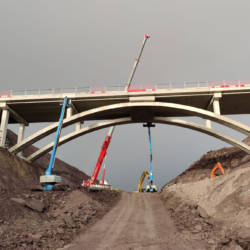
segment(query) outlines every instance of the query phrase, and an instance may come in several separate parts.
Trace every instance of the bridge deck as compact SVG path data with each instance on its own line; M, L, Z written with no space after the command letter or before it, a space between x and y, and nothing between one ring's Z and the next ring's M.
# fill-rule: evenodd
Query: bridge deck
M213 88L206 87L183 89L169 89L163 90L131 92L127 93L123 91L89 94L82 93L72 94L72 93L41 95L16 96L4 98L0 98L0 109L4 107L5 103L12 109L15 111L29 123L48 122L57 122L61 109L59 103L61 98L66 95L71 99L78 113L91 109L112 104L123 103L129 102L130 97L154 97L156 102L164 102L180 104L195 107L206 110L215 92L222 92L222 97L220 100L221 115L244 114L250 114L250 86L245 87ZM109 114L109 117L105 116L105 118L100 116L91 117L91 120L114 119L122 117L130 116L131 110L125 111L125 113L113 112ZM159 110L155 110L155 115L159 116L174 117L183 117L189 115L178 112L173 113ZM10 114L9 123L18 123ZM213 110L213 106L210 106L209 111Z

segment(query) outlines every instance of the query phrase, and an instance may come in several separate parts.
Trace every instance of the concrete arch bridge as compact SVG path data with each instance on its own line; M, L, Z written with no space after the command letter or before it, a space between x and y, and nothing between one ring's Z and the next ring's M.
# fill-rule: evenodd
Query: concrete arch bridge
M250 127L226 117L220 114L243 114L250 113L250 110L245 106L250 104L250 87L243 87L241 88L230 88L224 89L208 88L204 88L173 90L161 90L157 91L129 93L119 92L110 94L106 93L102 94L72 95L68 96L71 100L67 113L63 122L63 128L76 123L76 130L60 139L59 146L78 137L96 130L111 126L133 123L151 122L174 125L183 127L198 131L222 140L250 154L250 147L247 145L229 136L212 129L210 120L233 129L250 137ZM0 99L0 109L2 110L1 121L1 146L4 146L5 136L8 123L19 123L18 143L9 149L9 151L16 154L20 152L30 145L34 143L56 131L58 122L56 122L24 139L24 128L31 122L45 122L58 121L60 110L59 100L64 96L62 94L57 96L49 96L11 97ZM187 116L195 116L200 117L206 120L206 126L204 126L181 120L174 119L174 117L185 117ZM53 142L39 150L35 153L27 157L27 160L34 161L52 149ZM88 120L106 120L104 121L81 129L81 124Z

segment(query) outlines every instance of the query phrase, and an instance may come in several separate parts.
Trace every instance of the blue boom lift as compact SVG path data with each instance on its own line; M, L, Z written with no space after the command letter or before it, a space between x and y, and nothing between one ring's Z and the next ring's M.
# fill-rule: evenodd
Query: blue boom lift
M56 135L52 152L48 169L45 171L45 175L44 176L40 176L40 182L44 187L45 190L52 190L54 184L62 182L61 181L61 177L52 174L52 170L54 166L55 158L59 141L64 117L65 111L69 106L69 101L67 97L67 95L64 99L62 106L61 115L59 121Z
M149 173L150 178L149 185L146 186L146 192L157 192L158 190L157 186L153 184L154 180L153 170L152 155L152 151L151 138L150 127L155 127L155 124L149 123L145 124L143 124L143 127L148 127L149 142L150 152L150 175Z

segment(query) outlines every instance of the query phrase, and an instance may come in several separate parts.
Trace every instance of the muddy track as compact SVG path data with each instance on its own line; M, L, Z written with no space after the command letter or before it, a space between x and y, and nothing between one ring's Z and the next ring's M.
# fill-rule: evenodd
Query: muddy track
M146 249L191 249L196 249L193 244L185 244L186 238L178 233L169 213L165 208L160 198L160 194L151 194L145 193L141 194L135 193L123 193L121 199L118 204L99 221L85 233L74 240L70 245L64 247L71 250L85 249L108 250L114 249L118 250L133 249L139 250ZM200 241L199 246L202 245Z

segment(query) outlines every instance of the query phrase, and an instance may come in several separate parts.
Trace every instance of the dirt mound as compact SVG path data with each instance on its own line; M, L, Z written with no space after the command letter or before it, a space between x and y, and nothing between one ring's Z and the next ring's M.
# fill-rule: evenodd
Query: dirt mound
M51 154L48 153L35 161L34 163L30 163L17 156L10 153L5 148L0 148L0 188L7 189L11 189L22 188L37 184L39 184L39 179L41 175L44 175L45 171L48 167L50 159ZM72 190L81 184L83 180L91 178L83 172L72 166L56 158L53 173L62 177L62 183L68 185ZM17 140L17 135L8 129L7 135L7 139L10 146L16 144ZM31 145L22 152L24 157L28 156L39 149Z
M205 241L212 244L216 250L229 249L250 249L250 189L250 155L235 148L224 148L222 149L208 152L197 161L190 166L187 170L162 188L162 198L166 206L171 212L174 220L179 230L187 230L197 235ZM220 162L225 170L225 175L221 175L211 179L210 177L211 171L217 162ZM250 143L250 137L243 141L248 144Z
M55 160L55 165L53 173L62 177L62 185L58 185L55 191L43 191L43 189L39 184L39 177L44 174L49 164L50 154L45 155L32 164L0 147L0 245L0 249L56 249L70 243L75 236L85 231L104 215L117 203L120 198L120 193L105 190L95 193L89 193L84 188L76 189L83 181L89 178L86 174L64 162L58 159ZM8 129L7 138L10 146L15 145L18 136ZM23 151L23 157L27 156L39 149L33 146L31 146Z
M77 189L73 191L31 191L30 189L6 190L1 189L0 194L1 205L0 208L0 249L57 249L71 242L74 237L88 229L90 227L114 206L120 200L120 192L104 190L94 194L88 192L84 189Z
M234 147L224 148L218 150L210 151L208 152L195 162L185 171L166 185L172 185L180 182L183 183L187 183L205 179L206 178L210 178L211 172L217 162L220 162L226 173L230 173L242 168L250 167L250 155L243 151L239 149ZM243 142L250 146L250 137L247 137Z

